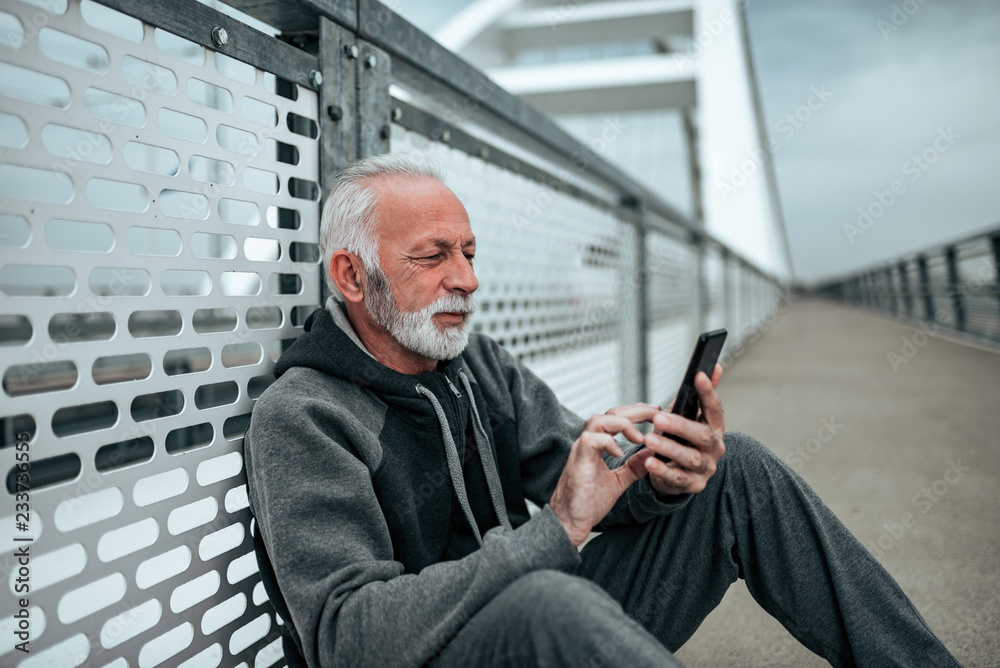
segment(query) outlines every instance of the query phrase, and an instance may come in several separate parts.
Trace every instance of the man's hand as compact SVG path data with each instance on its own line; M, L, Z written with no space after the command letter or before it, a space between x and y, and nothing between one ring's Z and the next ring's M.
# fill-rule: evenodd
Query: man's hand
M623 456L622 449L613 437L620 432L633 443L642 443L645 437L634 424L648 422L659 413L659 407L642 403L627 406L614 408L604 414L591 417L580 436L573 444L568 459L549 504L574 544L578 546L587 538L593 527L605 517L627 487L647 473L640 455L648 450L640 450L621 466L611 471L601 456L605 451L614 456Z
M718 460L723 456L725 449L723 438L725 426L721 403L715 391L722 376L722 367L717 363L711 380L701 371L695 377L695 387L699 394L701 413L697 421L689 420L677 415L666 413L658 413L651 419L655 428L663 432L663 436L653 433L645 437L646 450L636 454L645 454L643 461L650 474L650 482L656 491L664 495L675 495L701 492L716 470ZM666 436L673 435L686 440L691 446L682 445ZM656 458L653 453L658 453L671 460L668 464Z

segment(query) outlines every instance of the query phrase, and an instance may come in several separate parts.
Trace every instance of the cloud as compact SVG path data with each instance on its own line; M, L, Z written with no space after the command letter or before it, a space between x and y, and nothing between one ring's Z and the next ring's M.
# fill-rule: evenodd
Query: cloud
M877 22L890 19L894 3L848 2L823 7L802 3L764 0L749 5L749 27L768 128L800 103L804 90L823 82L836 96L789 140L774 159L794 262L801 280L811 281L897 256L993 223L1000 225L1000 194L991 175L1000 174L1000 76L995 65L1000 59L1000 3L971 1L954 3L928 1L885 39ZM865 236L848 245L841 226L880 189L899 179L905 162L931 145L938 128L951 126L962 138L916 183L907 182L908 190Z

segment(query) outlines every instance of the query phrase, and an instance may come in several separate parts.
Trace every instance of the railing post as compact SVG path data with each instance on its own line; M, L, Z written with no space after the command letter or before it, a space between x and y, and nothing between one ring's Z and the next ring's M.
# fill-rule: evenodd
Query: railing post
M390 151L392 101L390 93L391 75L391 59L387 52L367 41L357 40L361 51L356 61L358 89L357 99L358 111L358 154L361 159Z
M649 295L648 284L649 280L647 242L647 232L644 219L645 213L640 203L634 207L638 258L637 265L638 308L637 355L638 368L637 373L641 401L655 401L659 398L651 397L651 388L649 382L649 363L648 336L650 323L649 306Z
M925 319L932 322L936 321L933 296L931 289L926 256L921 254L917 257L917 262L921 286L921 291L924 299Z
M897 270L899 273L901 296L902 294L905 315L908 317L913 317L913 311L912 296L910 291L908 273L908 266L906 260L900 260L897 266Z
M321 203L325 201L337 175L342 169L358 158L358 129L355 56L351 47L357 48L355 34L324 17L320 17L318 55L322 82L319 88L320 160ZM328 294L325 276L321 276L321 304L325 304ZM324 266L323 271L329 271L329 267Z
M995 269L995 283L994 287L996 291L996 296L999 302L1000 300L1000 234L991 237L991 245L993 254Z
M947 264L949 287L948 293L955 319L955 327L960 331L966 331L966 319L964 305L964 298L961 292L955 246L949 246L945 251L945 256Z
M710 311L710 295L705 274L707 264L705 258L707 250L705 242L703 238L699 236L694 241L696 248L697 293L696 316L697 328L699 332L706 331L707 327L708 315Z
M898 315L898 300L895 282L891 266L887 266L883 271L887 285L887 294L888 310L894 315Z

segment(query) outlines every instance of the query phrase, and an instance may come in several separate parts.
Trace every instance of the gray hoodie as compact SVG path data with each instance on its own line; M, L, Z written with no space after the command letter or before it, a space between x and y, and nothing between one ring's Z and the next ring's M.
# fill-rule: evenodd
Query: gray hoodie
M537 569L566 569L579 563L580 556L548 504L574 441L586 422L562 406L548 387L491 338L474 333L465 352L428 373L406 375L385 367L364 350L337 303L317 309L306 320L303 334L281 357L275 367L276 381L257 399L244 442L250 509L256 521L255 546L264 588L283 622L283 643L288 666L419 666L428 664L477 611L519 576ZM688 501L663 502L644 476L624 493L596 530L618 523L642 522L674 511ZM627 444L624 458L605 458L610 467L618 466L640 446ZM531 517L525 497L543 509Z

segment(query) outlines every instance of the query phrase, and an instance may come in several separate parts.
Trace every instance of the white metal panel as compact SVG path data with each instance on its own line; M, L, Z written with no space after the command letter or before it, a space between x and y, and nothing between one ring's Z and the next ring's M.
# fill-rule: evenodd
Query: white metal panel
M14 537L32 537L32 660L58 665L175 665L195 655L230 664L274 661L277 624L259 586L242 470L242 437L254 399L270 381L273 360L301 330L302 315L318 303L318 141L288 130L291 113L316 123L316 93L296 86L297 100L276 95L274 77L96 5L71 0L60 15L17 1L3 4L25 35L14 47L0 47L0 122L18 139L0 149L3 172L0 361L3 377L3 473L12 471L17 433L30 433L31 481L29 530L16 532L13 517L4 519L2 610L5 616L17 608L11 574ZM27 657L0 647L0 664L14 667ZM280 142L282 155L297 154L290 163L277 160Z

